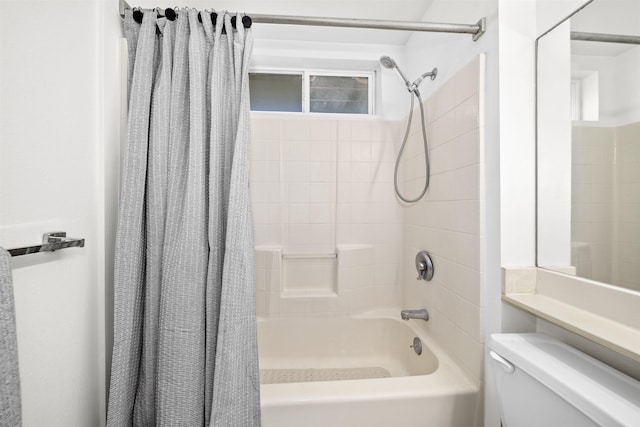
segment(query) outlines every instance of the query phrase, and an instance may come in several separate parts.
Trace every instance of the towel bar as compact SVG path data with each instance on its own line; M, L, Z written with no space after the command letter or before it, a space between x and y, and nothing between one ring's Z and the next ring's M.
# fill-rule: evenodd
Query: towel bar
M73 247L84 247L85 239L67 238L66 236L66 232L50 232L44 234L42 244L33 246L11 249L8 250L9 254L14 257L24 255L42 252L50 252L61 249Z

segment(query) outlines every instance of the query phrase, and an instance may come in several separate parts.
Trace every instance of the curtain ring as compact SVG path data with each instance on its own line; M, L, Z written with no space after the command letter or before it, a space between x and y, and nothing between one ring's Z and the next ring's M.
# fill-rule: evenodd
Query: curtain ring
M141 8L139 7L134 7L133 10L132 14L134 21L138 23L138 24L142 24L143 19L144 15Z
M164 15L168 20L173 21L177 18L177 14L175 10L170 8L166 8L164 11Z
M251 17L246 14L246 12L245 11L244 15L241 20L244 28L247 29L251 28L252 24L252 20Z

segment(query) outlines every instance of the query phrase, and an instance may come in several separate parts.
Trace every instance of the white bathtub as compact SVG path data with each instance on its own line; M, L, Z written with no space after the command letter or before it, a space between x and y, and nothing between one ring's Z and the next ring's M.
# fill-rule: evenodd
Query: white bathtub
M262 427L344 427L399 426L470 427L476 425L478 398L478 388L425 333L418 332L421 320L402 321L390 316L326 317L271 317L258 319L258 337L260 370L324 370L328 369L376 367L387 371L391 377L350 380L261 384ZM410 346L417 335L422 341L423 349L419 357Z

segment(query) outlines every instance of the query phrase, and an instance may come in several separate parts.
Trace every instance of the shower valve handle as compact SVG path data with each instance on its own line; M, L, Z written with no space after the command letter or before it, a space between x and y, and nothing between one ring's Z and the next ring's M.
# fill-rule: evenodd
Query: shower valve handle
M424 278L424 274L426 269L426 265L422 262L419 262L417 265L418 275L416 279L417 280L421 280Z
M433 262L428 252L424 251L420 251L416 256L415 261L416 268L418 272L417 280L424 280L429 281L433 278L434 270Z

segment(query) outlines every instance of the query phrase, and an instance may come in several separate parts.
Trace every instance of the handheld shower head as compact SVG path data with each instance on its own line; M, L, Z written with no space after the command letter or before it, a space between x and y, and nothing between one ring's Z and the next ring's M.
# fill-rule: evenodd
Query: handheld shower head
M397 67L396 63L391 57L387 56L384 56L380 57L380 62L382 66L388 69L392 69Z
M402 72L395 61L390 57L388 56L383 56L381 57L380 58L380 64L384 67L389 69L393 69L395 68L401 77L404 81L407 88L410 92L411 88L410 90L411 85L408 80Z

